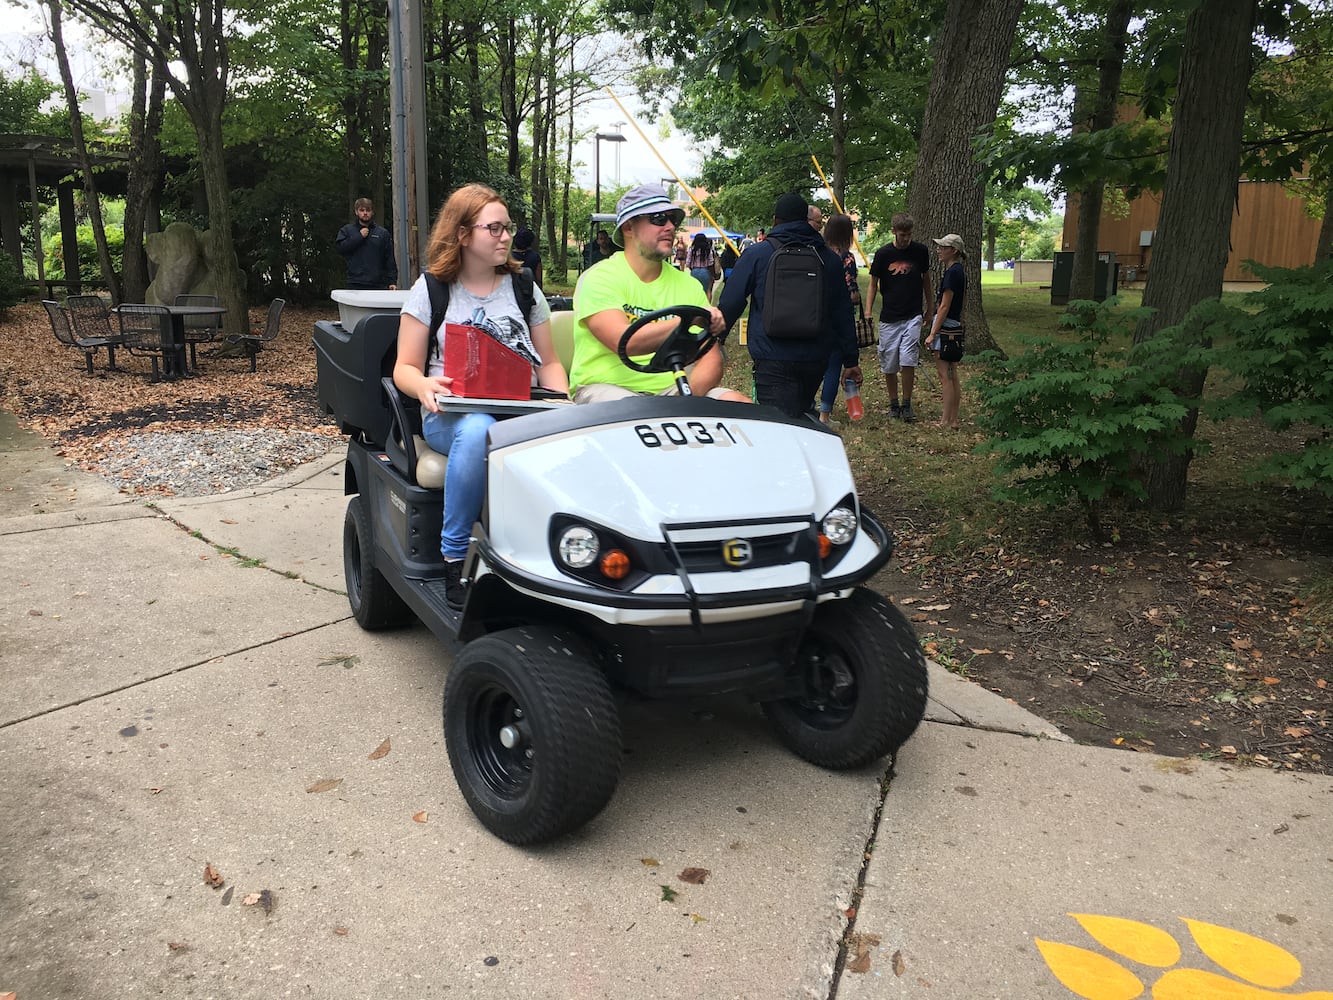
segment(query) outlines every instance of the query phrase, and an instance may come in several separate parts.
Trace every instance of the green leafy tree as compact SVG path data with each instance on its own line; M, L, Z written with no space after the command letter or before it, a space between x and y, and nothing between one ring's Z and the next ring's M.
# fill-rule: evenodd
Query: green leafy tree
M1269 286L1247 299L1247 309L1234 311L1230 327L1235 335L1229 346L1219 351L1219 362L1241 380L1242 386L1212 407L1215 417L1259 415L1274 431L1304 428L1305 435L1300 449L1264 455L1254 472L1256 478L1280 478L1298 488L1315 490L1333 498L1333 336L1333 261L1323 261L1308 268L1284 269L1265 267L1251 260L1248 266Z
M1208 352L1201 334L1207 319L1202 313L1127 352L1122 345L1133 324L1148 315L1145 309L1122 311L1114 297L1103 303L1075 301L1060 322L1074 335L1057 338L1019 337L1028 349L1010 359L991 355L973 383L979 399L978 425L989 435L976 451L996 455L994 495L1000 499L1039 503L1052 508L1076 501L1082 508L1093 536L1101 540L1104 503L1112 497L1146 498L1140 470L1145 455L1183 452L1192 446L1191 436L1183 432L1180 422L1198 400L1175 393L1169 375L1181 364L1204 364Z
M33 68L21 73L7 73L0 75L0 133L47 133L51 118L42 112L42 105L57 93L58 86L42 76Z

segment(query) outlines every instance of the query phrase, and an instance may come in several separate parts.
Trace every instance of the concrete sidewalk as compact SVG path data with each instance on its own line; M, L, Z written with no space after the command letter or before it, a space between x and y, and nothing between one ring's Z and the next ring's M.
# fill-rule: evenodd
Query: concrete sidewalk
M620 787L605 812L576 836L536 850L516 850L485 833L458 795L441 741L440 697L451 654L422 628L371 634L352 623L342 589L340 452L257 489L207 499L140 502L67 468L37 441L0 433L0 482L23 484L0 495L0 804L0 989L20 998L193 997L890 997L1072 997L1035 944L1038 938L1095 952L1103 963L1050 949L1072 986L1091 968L1105 982L1113 960L1149 988L1159 976L1209 969L1274 989L1332 989L1333 780L1073 746L1048 724L970 683L932 667L930 715L888 776L881 768L837 774L812 768L776 747L759 713L746 703L664 704L621 698L626 753ZM1247 939L1202 933L1203 951L1181 917L1257 935L1303 962L1303 976ZM1101 946L1068 913L1121 917L1160 929L1101 934ZM1182 946L1179 960L1144 945L1171 936ZM702 886L678 878L688 866L710 870ZM218 889L204 884L205 864L225 881Z

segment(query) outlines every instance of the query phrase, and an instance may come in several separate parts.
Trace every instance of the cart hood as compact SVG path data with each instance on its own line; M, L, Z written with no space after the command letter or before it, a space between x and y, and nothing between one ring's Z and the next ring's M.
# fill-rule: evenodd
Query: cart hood
M663 523L723 523L756 518L790 517L819 519L853 490L853 481L840 438L807 420L792 420L767 407L691 399L640 399L570 408L574 413L543 414L504 422L493 427L489 463L489 530L493 539L510 534L512 527L525 524L540 531L543 548L549 517L561 513L586 518L640 539L661 540Z

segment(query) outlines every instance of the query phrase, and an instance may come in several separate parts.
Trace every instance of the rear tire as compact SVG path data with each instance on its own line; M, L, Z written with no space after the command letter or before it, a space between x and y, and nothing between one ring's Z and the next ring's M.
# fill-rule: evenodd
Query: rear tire
M763 703L763 709L781 742L799 756L819 766L834 769L857 768L898 750L916 729L926 710L928 671L914 629L895 606L875 592L858 587L848 599L821 603L797 653L797 663L805 682L805 692L797 697Z
M622 746L618 715L607 680L578 639L547 628L526 626L494 633L469 643L455 661L446 681L443 714L445 740L456 781L466 801L481 823L500 839L520 845L547 841L581 827L605 808L618 782Z
M362 497L358 495L350 500L345 514L343 544L345 580L349 604L356 620L364 629L375 630L404 624L412 619L412 612L374 565L372 537L369 520Z

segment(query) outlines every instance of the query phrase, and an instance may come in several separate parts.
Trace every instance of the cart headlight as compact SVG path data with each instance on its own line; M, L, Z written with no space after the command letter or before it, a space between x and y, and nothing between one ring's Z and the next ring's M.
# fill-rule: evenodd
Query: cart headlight
M561 533L558 540L558 549L559 555L564 564L572 569L584 569L590 566L596 561L600 546L596 533L584 525L572 525Z
M857 518L853 510L840 506L831 510L823 519L821 524L822 534L832 545L837 546L845 545L854 538L858 527Z

